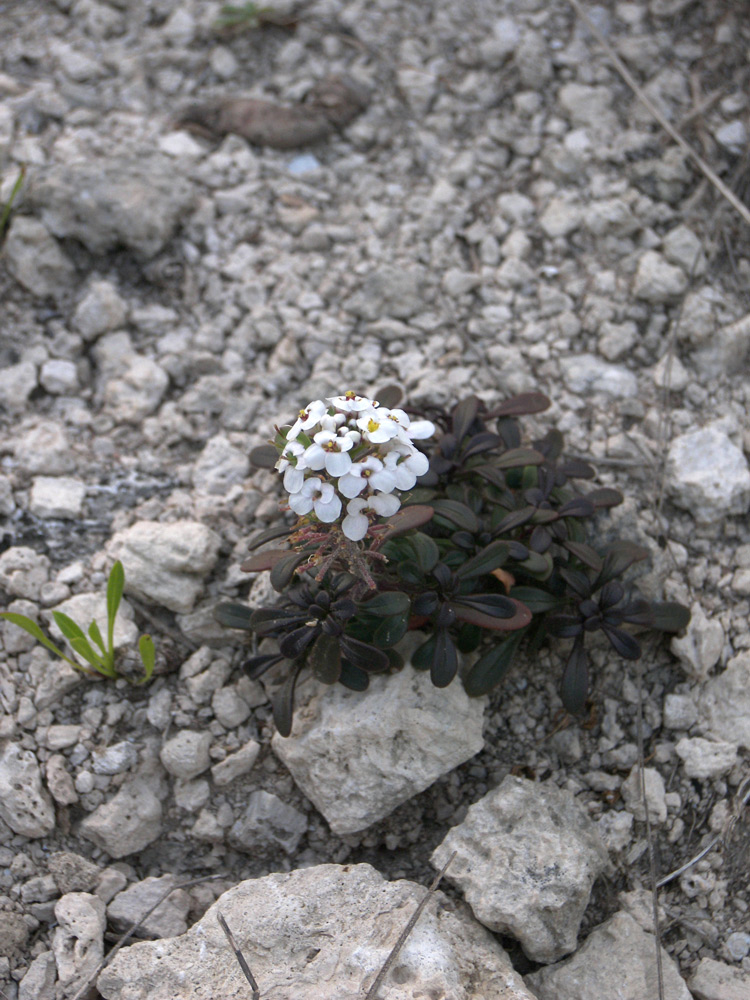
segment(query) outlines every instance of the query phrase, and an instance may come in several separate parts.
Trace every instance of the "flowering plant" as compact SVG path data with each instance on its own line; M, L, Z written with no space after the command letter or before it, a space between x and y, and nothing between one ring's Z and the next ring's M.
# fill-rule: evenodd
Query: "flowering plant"
M479 654L461 679L469 695L485 694L502 681L524 641L533 648L550 636L575 640L561 680L560 696L568 712L582 713L590 689L585 637L600 630L620 657L639 658L639 641L622 625L676 632L686 626L690 613L680 604L651 602L626 591L616 578L648 553L638 545L619 541L598 550L587 541L585 520L623 500L615 489L579 490L572 481L592 479L595 471L585 462L563 458L562 436L554 428L530 447L522 444L517 417L546 409L550 402L540 393L522 394L490 410L474 395L463 400L449 413L435 406L423 414L399 407L400 390L389 386L377 401L351 391L307 404L291 425L276 429L274 443L253 451L253 463L279 470L296 523L274 527L253 537L249 547L260 550L241 566L250 573L270 569L270 582L284 597L278 606L255 609L234 602L217 607L220 623L275 640L277 650L255 655L246 666L252 677L280 664L284 679L272 697L275 722L283 736L291 732L295 683L305 666L323 683L339 682L358 691L367 688L370 673L401 669L403 663L396 647L409 628L421 628L429 634L412 656L412 666L427 671L438 688L451 684L459 669L459 652ZM287 535L286 548L259 548Z

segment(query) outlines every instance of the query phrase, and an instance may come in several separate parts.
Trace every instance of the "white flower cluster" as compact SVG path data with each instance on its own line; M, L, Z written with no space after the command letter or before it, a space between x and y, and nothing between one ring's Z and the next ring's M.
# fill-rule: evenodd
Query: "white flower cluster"
M357 541L365 536L369 526L367 511L383 516L391 516L400 508L400 501L393 491L409 490L428 469L428 458L414 446L413 440L427 438L434 434L434 425L428 420L411 420L403 410L384 407L377 402L349 391L342 395L312 402L302 411L288 433L276 468L284 475L284 487L290 495L290 508L301 516L313 512L320 522L332 523L338 521L342 511L342 497L348 502L341 526L346 538Z

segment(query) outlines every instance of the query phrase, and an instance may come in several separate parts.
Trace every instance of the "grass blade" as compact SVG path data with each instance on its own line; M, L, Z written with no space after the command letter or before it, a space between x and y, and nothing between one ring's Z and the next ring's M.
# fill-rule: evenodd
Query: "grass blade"
M50 651L76 668L81 669L81 665L69 657L51 641L34 621L23 615L11 612L1 612L0 618L4 618L19 627L23 629Z
M110 573L107 588L108 641L106 646L110 652L113 651L113 640L115 620L123 592L125 579L123 565L118 559L113 565Z

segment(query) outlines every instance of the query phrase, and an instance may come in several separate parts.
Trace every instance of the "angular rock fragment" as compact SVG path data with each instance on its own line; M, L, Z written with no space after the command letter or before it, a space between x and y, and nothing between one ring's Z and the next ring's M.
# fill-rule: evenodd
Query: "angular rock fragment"
M10 741L4 741L0 748L0 816L15 833L31 838L39 838L51 833L55 825L54 807L48 794L42 786L40 770L36 757L30 750L24 750Z
M478 920L495 932L510 934L519 940L526 954L535 961L552 962L575 949L580 924L595 878L610 865L596 828L572 795L550 783L537 783L509 776L493 791L471 806L463 823L451 829L432 855L432 865L440 869L454 850L458 852L446 876L459 887Z
M373 675L367 692L354 692L339 686L324 689L296 711L292 735L286 739L275 734L271 748L291 772L297 785L321 812L337 835L363 830L388 815L403 802L425 789L441 776L481 751L485 698L469 699L458 679L441 691L433 686L427 673L415 671L408 665L398 674L387 677Z
M168 157L148 153L139 157L125 157L59 164L38 172L28 190L28 203L37 211L48 230L57 237L71 237L80 241L93 253L103 253L124 245L146 259L152 257L166 246L193 201L193 186L175 171L174 162Z
M652 1000L659 995L654 941L653 936L645 932L629 914L620 911L607 922L594 930L579 951L569 960L541 970L526 977L529 984L540 1000L602 1000L613 996L613 987L616 983L616 995L631 1000ZM691 1000L690 994L673 960L662 947L661 952L664 981L664 1000Z
M113 798L101 805L81 822L80 833L114 858L118 859L141 850L159 837L162 827L162 808L160 799L147 780L139 778L124 784Z

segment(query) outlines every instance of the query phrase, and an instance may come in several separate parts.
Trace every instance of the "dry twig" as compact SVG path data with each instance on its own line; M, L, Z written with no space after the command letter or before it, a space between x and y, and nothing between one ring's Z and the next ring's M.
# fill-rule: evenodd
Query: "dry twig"
M699 169L720 194L728 201L748 225L750 225L750 210L744 205L701 156L694 150L651 101L604 36L588 16L578 0L569 0L570 4L603 48L610 61L623 79L657 122Z

